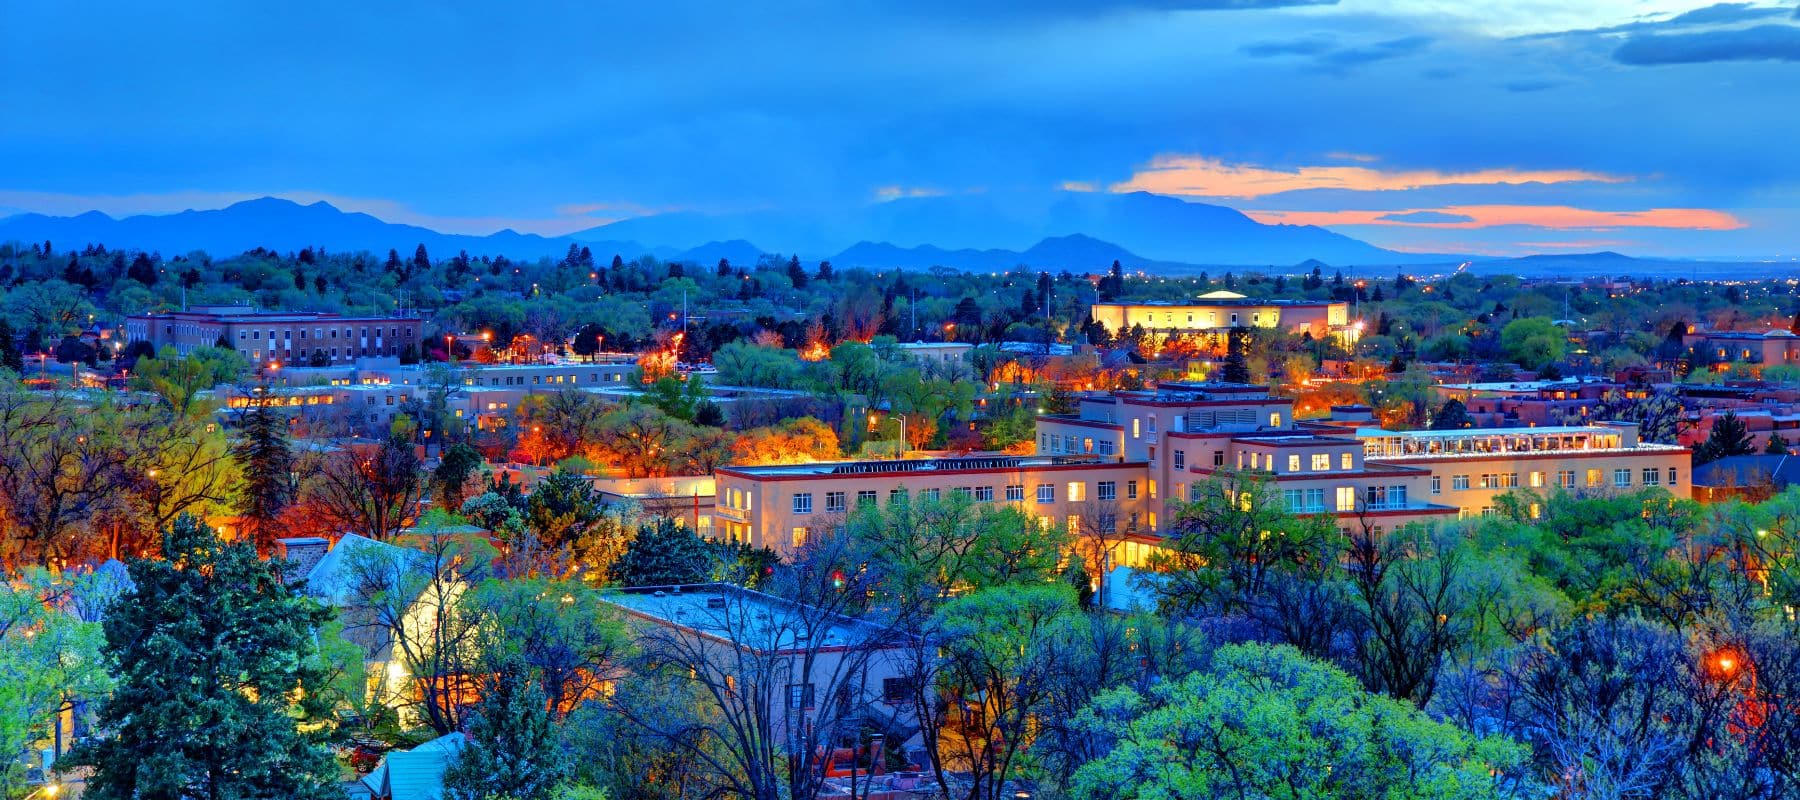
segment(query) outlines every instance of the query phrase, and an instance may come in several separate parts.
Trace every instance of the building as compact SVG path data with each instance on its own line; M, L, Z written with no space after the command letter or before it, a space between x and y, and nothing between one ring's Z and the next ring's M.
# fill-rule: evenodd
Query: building
M1720 502L1735 499L1756 503L1762 502L1800 482L1800 456L1753 454L1726 457L1695 467L1692 484L1694 498L1703 502Z
M655 477L651 478L595 478L593 483L602 501L609 504L633 502L647 515L669 519L706 537L714 537L714 510L716 491L716 479L710 475Z
M764 704L776 714L774 735L796 748L800 736L820 735L832 748L860 746L859 733L865 726L914 731L905 740L886 742L905 756L922 742L913 705L918 687L913 660L918 639L895 629L731 585L717 583L625 589L607 593L603 600L621 609L643 648L665 662L687 668L697 679L714 683L749 705ZM822 771L831 777L836 757L823 758ZM847 725L841 736L823 726ZM879 744L868 752L879 762Z
M1344 335L1351 330L1347 303L1336 301L1270 301L1254 300L1235 292L1215 291L1200 296L1192 302L1095 303L1090 310L1092 318L1114 334L1136 327L1161 335L1220 334L1234 328L1277 328L1297 334L1309 333L1315 338Z
M467 736L460 732L453 732L419 745L409 750L395 750L388 753L371 773L360 780L361 786L372 800L441 800L444 788L443 775L467 743Z
M801 547L816 533L842 526L851 510L863 504L885 504L903 496L940 497L960 492L978 503L1002 504L1016 508L1046 524L1064 524L1079 530L1084 516L1106 515L1129 530L1140 524L1147 493L1145 464L1086 455L1040 455L1036 456L994 456L833 462L772 466L725 466L715 470L717 501L714 511L716 535L789 554Z
M1691 464L1691 450L1682 446L1640 442L1635 423L1599 422L1585 426L1396 432L1373 428L1358 429L1355 434L1369 459L1397 466L1426 470L1429 474L1428 498L1456 508L1461 516L1496 514L1496 497L1511 491L1624 492L1656 487L1684 500L1692 495L1687 471Z
M1683 337L1683 345L1691 349L1696 357L1703 362L1729 363L1739 362L1760 366L1800 364L1800 337L1786 329L1772 329L1765 332L1745 331L1705 331L1691 332Z
M401 316L349 317L320 312L262 312L248 306L215 305L159 314L128 315L124 324L128 342L146 342L158 349L169 345L184 355L197 348L224 344L244 355L252 364L281 363L336 364L373 356L397 357L410 348L416 351L420 343L422 319Z
M930 342L916 341L909 343L900 343L895 346L900 352L921 363L938 363L959 364L965 362L974 345L964 342Z

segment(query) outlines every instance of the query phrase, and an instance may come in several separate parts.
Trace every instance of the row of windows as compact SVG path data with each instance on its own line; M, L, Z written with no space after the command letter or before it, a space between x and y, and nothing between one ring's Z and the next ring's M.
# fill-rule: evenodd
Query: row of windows
M1039 451L1044 454L1094 454L1109 456L1116 454L1116 443L1108 439L1097 440L1091 437L1077 437L1073 435L1063 435L1044 433L1040 434Z
M1479 488L1487 490L1516 488L1520 485L1518 473L1495 473L1479 475ZM1644 467L1640 472L1641 486L1652 487L1663 485L1664 472L1655 467ZM1632 470L1628 468L1614 468L1611 474L1611 485L1615 488L1627 488L1632 486ZM1561 470L1556 475L1556 487L1573 490L1577 487L1577 473L1573 470ZM1599 488L1606 485L1605 475L1602 469L1588 469L1584 476L1586 488ZM1452 489L1459 491L1471 489L1470 475L1452 475ZM1545 472L1535 471L1528 474L1530 488L1542 488L1545 484ZM1678 485L1678 469L1670 466L1666 471L1667 484L1672 486ZM1441 476L1432 476L1431 481L1431 494L1441 494Z
M579 384L578 374L570 374L566 376L562 375L529 376L531 385L550 384ZM489 386L527 386L526 376L489 377ZM614 383L623 381L623 373L614 372L608 375L609 380ZM480 377L471 377L464 380L465 385L479 385ZM590 383L601 383L600 373L590 373Z
M996 487L990 486L952 487L952 495L967 497L979 502L994 502ZM847 493L842 491L825 492L823 511L827 513L842 513L848 510ZM814 493L802 492L791 496L791 508L793 514L810 514L815 512ZM1117 501L1119 494L1118 481L1099 481L1094 484L1094 496L1101 501ZM1035 486L1035 501L1040 504L1056 503L1057 485L1052 483L1040 483ZM1066 496L1069 502L1085 502L1088 497L1088 484L1084 482L1068 482L1065 486ZM749 510L749 493L728 488L725 499L727 507ZM1023 502L1025 498L1025 485L1013 484L1003 487L1005 502ZM857 491L856 501L859 506L877 503L877 492L873 490ZM1125 481L1125 499L1136 500L1139 493L1138 481ZM922 499L935 500L941 498L941 489L929 488L918 491ZM889 489L888 500L891 504L907 496L907 489Z
M338 329L313 328L312 333L315 339L338 338ZM239 340L259 340L263 338L261 329L239 330ZM268 329L266 338L270 340L295 338L291 329L281 330L278 338L276 329ZM390 337L400 337L402 328L389 328L386 335ZM345 327L342 338L348 339L355 337L355 329ZM369 327L360 328L362 337L366 339L370 336ZM300 329L298 338L303 340L308 338L306 329ZM383 334L381 328L374 328L374 336L380 338ZM412 338L412 328L405 329L407 338Z

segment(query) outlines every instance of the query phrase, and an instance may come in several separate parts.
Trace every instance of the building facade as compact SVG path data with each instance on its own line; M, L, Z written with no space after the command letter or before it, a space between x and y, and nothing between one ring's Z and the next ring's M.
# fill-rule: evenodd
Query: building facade
M1332 301L1260 301L1230 291L1215 291L1200 296L1192 302L1095 303L1091 311L1092 318L1114 334L1135 327L1160 334L1203 334L1222 333L1234 328L1277 328L1297 334L1309 333L1315 338L1345 335L1350 329L1348 303Z
M199 347L215 346L223 342L243 355L253 364L288 363L345 364L360 358L381 356L398 357L410 346L416 350L420 343L422 320L405 316L349 317L317 312L260 312L249 306L197 306L185 311L127 316L125 323L126 339L131 342L143 341L159 349L169 345L184 355Z

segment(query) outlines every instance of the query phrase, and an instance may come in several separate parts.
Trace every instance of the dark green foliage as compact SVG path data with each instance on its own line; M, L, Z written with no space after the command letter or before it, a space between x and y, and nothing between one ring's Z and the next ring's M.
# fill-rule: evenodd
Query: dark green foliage
M22 373L24 369L22 353L19 348L16 334L10 324L4 319L0 317L0 366L11 370L16 373Z
M661 518L640 527L623 554L613 566L613 579L625 586L652 586L700 583L711 579L715 560L715 548L691 529L666 518Z
M468 726L467 743L443 774L445 800L491 800L498 797L510 800L548 800L567 770L542 688L521 669L504 669L486 684Z
M1433 414L1430 429L1435 430L1454 430L1472 427L1473 423L1464 404L1458 399L1453 398L1448 400Z
M1785 440L1780 434L1772 434L1763 453L1770 455L1786 455L1790 454L1790 443Z
M1249 383L1250 376L1246 354L1248 331L1240 328L1231 331L1228 335L1227 353L1223 363L1220 380L1230 383Z
M525 501L527 524L543 546L555 549L574 543L604 516L604 508L590 478L583 475L559 469L538 484Z
M335 800L343 796L337 784L337 767L319 732L302 734L300 725L320 720L329 709L325 670L314 652L317 631L331 613L286 584L277 563L261 561L250 544L223 542L209 527L184 514L165 535L162 549L167 560L139 560L128 565L133 588L121 595L104 620L105 656L115 665L118 687L98 712L104 737L78 746L62 763L92 769L82 796L99 800L186 800L193 798L293 798L297 800Z
M727 421L722 407L709 399L701 401L694 414L693 422L700 425L718 428L723 427Z
M433 476L433 490L440 507L451 510L460 509L465 498L467 483L485 461L478 450L467 443L460 442L445 449Z
M251 405L240 419L239 437L232 447L232 454L241 467L244 481L238 508L259 547L266 549L270 546L282 512L292 501L294 461L290 447L287 419L283 413L267 404L257 403Z
M1732 411L1727 411L1715 420L1707 439L1694 449L1694 460L1696 464L1702 464L1732 456L1751 454L1755 452L1754 444L1743 421Z

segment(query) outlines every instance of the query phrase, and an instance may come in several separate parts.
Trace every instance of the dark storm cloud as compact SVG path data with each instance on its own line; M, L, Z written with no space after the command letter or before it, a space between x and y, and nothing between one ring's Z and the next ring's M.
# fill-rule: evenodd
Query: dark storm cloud
M1744 29L1703 31L1695 33L1633 36L1613 52L1613 58L1620 63L1631 65L1691 64L1726 61L1761 61L1765 60L1800 61L1800 27L1776 24L1766 24Z

